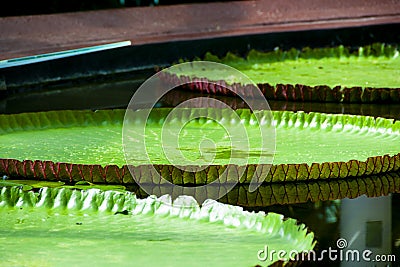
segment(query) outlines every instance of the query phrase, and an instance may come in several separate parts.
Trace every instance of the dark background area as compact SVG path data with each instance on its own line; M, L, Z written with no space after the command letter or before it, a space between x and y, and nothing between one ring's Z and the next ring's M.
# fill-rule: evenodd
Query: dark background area
M40 0L36 1L28 0L22 0L18 1L9 1L0 8L0 17L9 16L31 15L42 14L47 14L68 12L72 12L94 10L118 8L141 6L170 5L179 4L199 3L216 2L225 2L230 0L221 0L217 1L207 0L137 0L83 0L85 1L77 0Z

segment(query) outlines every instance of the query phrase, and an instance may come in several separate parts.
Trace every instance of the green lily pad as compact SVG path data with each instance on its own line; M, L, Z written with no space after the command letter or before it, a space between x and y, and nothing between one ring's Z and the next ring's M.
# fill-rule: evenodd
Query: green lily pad
M95 184L85 181L81 181L72 186L67 186L69 185L62 186L62 188L77 189L83 190L94 189L99 189L104 191L108 191L108 190L124 192L126 191L126 187L122 185L118 185L102 184Z
M270 52L250 51L246 58L229 53L223 58L219 58L209 53L205 55L203 60L222 63L233 67L245 74L259 86L265 96L269 99L301 101L358 102L400 102L400 60L398 48L394 46L377 43L368 46L351 49L342 46L329 48L318 48L314 49L306 48L300 50L292 49L288 51L283 51L279 49ZM212 69L205 70L199 69L195 66L187 66L180 72L163 72L165 80L189 82L183 87L187 89L217 94L231 94L231 92L225 89L226 85L231 85L243 90L244 95L246 95L246 83L235 77L231 77L227 80L220 81L224 74ZM210 84L209 81L215 81L218 85Z
M54 181L26 180L6 180L4 181L0 181L0 186L11 186L6 183L17 184L19 184L33 188L38 188L47 187L51 188L60 187L64 185L66 183L59 181Z
M22 190L27 191L33 189L33 187L32 186L21 183L17 180L18 181L6 180L0 180L0 188L3 187L7 187L16 186L21 188Z
M105 191L110 190L124 192L126 191L126 187L122 185L99 184L95 184L87 181L79 181L74 184L76 185L65 185L65 182L59 181L55 181L33 180L0 180L0 187L21 186L25 192L32 189L39 189L44 187L55 188L61 188L78 189L82 190L93 189L99 189Z
M64 111L31 113L0 116L0 174L39 179L77 181L84 180L94 183L135 183L127 168L121 143L122 125L124 111L119 110L109 111ZM400 123L387 119L352 115L273 111L273 120L268 116L263 116L263 111L255 111L261 114L262 127L272 127L276 132L276 148L274 162L269 173L259 172L260 179L270 182L303 181L307 180L358 177L396 171L400 169ZM182 170L171 165L163 153L160 135L164 118L170 109L160 109L152 113L146 127L150 134L145 138L149 148L147 155L138 154L136 158L129 160L140 176L150 175L146 161L149 154L156 169L161 173L165 173L170 181L178 184L211 182L219 172L227 166L229 159L226 155L226 149L239 158L245 153L226 146L225 133L214 120L194 120L186 124L185 135L192 137L188 139L183 138L180 146L172 149L183 150L190 155L198 155L196 142L208 137L217 142L216 149L208 152L215 154L215 159L207 169L195 179L191 178ZM265 164L259 161L260 152L270 156L274 151L259 151L258 146L258 138L251 138L258 128L253 116L249 110L237 110L239 120L228 120L223 117L223 110L209 108L209 112L221 112L221 120L234 125L243 124L249 136L250 147L248 164L244 165L245 171L243 177L237 177L241 183L249 183L255 166Z
M62 188L44 188L38 193L22 191L19 187L4 187L0 193L0 212L2 219L0 223L1 248L0 260L3 266L80 266L89 262L97 266L123 266L127 265L144 266L158 266L162 255L163 266L254 266L258 264L265 266L277 261L276 257L261 262L256 255L267 246L269 250L308 251L314 248L315 244L313 233L308 231L303 223L299 225L294 219L284 219L282 215L274 213L250 213L237 206L232 206L208 200L200 207L193 198L182 196L173 202L166 196L159 198L152 196L145 199L137 199L134 194L94 189L81 191ZM128 211L127 215L111 215L124 210Z

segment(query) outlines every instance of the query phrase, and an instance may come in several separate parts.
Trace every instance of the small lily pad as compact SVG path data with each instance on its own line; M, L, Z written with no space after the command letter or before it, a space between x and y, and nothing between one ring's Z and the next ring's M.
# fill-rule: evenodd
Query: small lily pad
M15 181L9 180L8 181L0 180L0 188L3 187L9 187L16 186L22 188L22 190L27 191L31 190L33 188L32 186L21 183L19 181Z
M67 185L61 186L62 188L77 189L82 190L95 189L99 189L105 191L111 190L115 191L126 192L126 187L122 185L117 185L99 184L95 184L85 181L80 181L73 185L74 186Z
M55 188L63 186L65 183L61 181L48 181L30 180L8 180L8 182L22 184L25 186L29 186L33 188L40 188L44 187Z
M87 181L79 181L75 183L75 186L90 186L94 185L94 184Z

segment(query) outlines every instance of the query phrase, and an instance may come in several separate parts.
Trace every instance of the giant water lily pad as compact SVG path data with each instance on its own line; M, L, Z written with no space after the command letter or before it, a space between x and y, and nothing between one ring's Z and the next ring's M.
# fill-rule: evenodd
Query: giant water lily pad
M351 49L343 46L326 48L303 48L302 50L292 49L288 51L283 51L279 49L270 52L250 51L246 58L229 53L222 59L207 52L203 60L222 63L233 67L245 74L256 83L268 99L306 101L351 102L400 102L400 60L398 48L394 46L377 43L356 49ZM181 69L177 68L163 72L164 79L175 84L183 82L187 83L184 87L193 90L216 94L233 94L226 88L227 84L246 94L246 83L235 76L222 81L220 80L227 75L211 68L202 68L195 65L191 67L188 65Z
M137 199L134 194L94 189L81 191L68 189L44 188L38 193L24 191L18 187L5 187L0 190L0 214L2 219L0 223L0 260L2 266L80 266L90 264L97 266L183 266L252 266L259 264L265 266L277 261L277 257L261 262L257 256L258 251L266 248L289 252L293 250L299 253L313 249L315 244L313 234L293 219L284 219L282 215L274 213L249 213L239 207L222 204L209 199L200 207L193 198L182 196L173 202L167 195L157 198L153 196L143 199Z
M127 167L122 147L121 137L124 110L103 110L101 111L59 111L5 115L0 115L0 173L11 177L15 176L42 179L70 181L84 180L95 183L101 182L114 183L135 183ZM269 172L262 169L256 173L260 181L271 182L301 181L338 178L359 177L397 171L400 166L399 156L400 148L400 123L387 119L351 115L272 111L273 119L269 116L262 117L263 110L254 112L261 112L261 127L274 127L276 131L276 148L274 162ZM227 168L226 145L225 140L221 138L222 145L215 148L215 161L197 176L189 175L184 171L171 165L163 155L159 136L165 117L170 109L157 109L152 114L146 128L151 133L145 138L150 148L149 155L155 168L174 184L204 184L215 180L217 174ZM262 166L263 162L258 162L260 153L269 154L274 151L260 151L257 147L257 139L253 140L252 135L259 125L254 121L254 117L249 110L237 110L238 119L224 118L225 122L235 125L239 123L244 124L249 136L251 147L248 164L241 166L244 170L243 176L231 179L239 179L241 183L248 183L255 172L255 166ZM185 134L192 137L187 141L183 138L179 148L189 153L198 154L196 142L209 135L220 137L221 133L214 120L200 119L191 121L186 126ZM145 155L137 155L136 159L130 159L130 164L134 165L136 178L149 175L149 169L147 164L142 165ZM225 112L220 109L210 109L210 112ZM230 151L235 155L242 155L240 151ZM185 111L194 112L192 108Z

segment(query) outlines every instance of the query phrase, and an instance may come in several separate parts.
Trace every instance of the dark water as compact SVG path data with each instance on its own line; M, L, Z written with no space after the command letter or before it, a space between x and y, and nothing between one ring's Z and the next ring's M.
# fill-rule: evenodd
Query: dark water
M337 240L344 237L346 231L350 233L350 237L345 237L349 244L357 245L360 250L367 248L375 251L387 254L393 254L400 260L400 194L385 191L382 198L361 198L354 200L327 200L294 204L271 204L264 207L245 208L251 210L273 211L296 219L300 222L306 224L315 234L318 242L315 250L320 251L330 248L337 249ZM125 108L141 80L119 80L86 84L77 86L65 85L55 89L25 92L26 93L11 94L0 100L0 113L6 114L68 109L98 109ZM400 118L400 105L396 104L387 105L367 104L315 103L300 103L277 101L270 101L269 104L272 110L288 110L297 111L354 114L396 119ZM161 99L157 105L172 107L183 101L201 95L186 92L174 91ZM355 262L341 263L337 260L328 260L320 262L306 262L302 266L357 266ZM234 108L247 108L242 100L231 97L216 97ZM386 266L375 263L363 263L359 266ZM399 266L399 261L395 263L385 263L392 266ZM393 186L398 189L400 183L397 178L397 183ZM356 234L358 228L361 235ZM353 236L355 240L347 240ZM355 232L352 236L351 231Z

